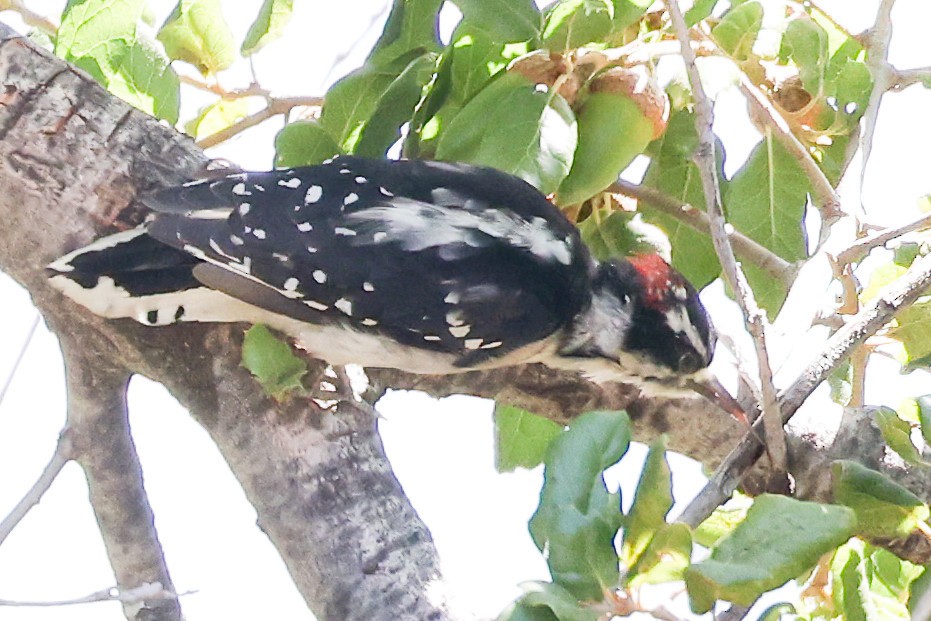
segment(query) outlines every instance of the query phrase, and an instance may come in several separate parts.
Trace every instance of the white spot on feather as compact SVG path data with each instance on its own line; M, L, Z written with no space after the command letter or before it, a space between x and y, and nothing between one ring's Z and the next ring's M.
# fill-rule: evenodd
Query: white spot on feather
M347 206L356 202L360 199L357 193L350 193L343 199L343 206Z
M297 229L302 232L308 232L312 230L313 230L313 226L308 222L297 223Z
M231 190L233 194L240 196L247 196L252 194L246 188L245 183L239 182L233 186Z
M473 339L466 339L464 343L466 349L472 350L476 350L480 348L483 343L483 339L479 338Z
M316 203L322 196L323 191L321 186L317 185L311 185L308 189L305 195L305 203L308 204Z
M358 234L355 230L344 227L334 227L334 234L342 236L355 236Z
M457 338L464 338L469 333L471 329L471 325L464 325L462 326L455 326L448 329L451 335Z
M362 287L364 291L369 292L375 291L374 290L374 285L367 281L362 283Z
M321 311L325 311L329 309L329 306L323 304L312 300L305 300L304 303L308 306L316 310Z
M335 307L347 315L352 317L352 302L344 298L339 298L334 304Z
M324 284L327 280L327 274L321 270L315 270L312 274L315 281L320 284Z
M299 285L299 280L295 277L289 277L283 284L283 288L287 291L292 291L296 290Z
M285 180L279 180L278 183L279 186L286 187L294 189L299 188L302 182L300 178L295 177Z

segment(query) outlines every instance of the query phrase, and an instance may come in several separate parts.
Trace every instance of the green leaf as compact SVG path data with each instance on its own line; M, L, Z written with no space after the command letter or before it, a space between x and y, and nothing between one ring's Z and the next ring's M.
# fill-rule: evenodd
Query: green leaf
M691 27L710 16L718 0L696 0L690 9L687 10L684 16L687 25Z
M294 355L289 345L275 337L265 326L258 324L246 331L242 349L242 365L253 374L268 395L279 401L285 400L295 391L304 391L301 379L307 372L307 367L304 361Z
M550 50L561 51L577 48L590 42L604 38L612 29L614 13L614 6L610 0L559 0L548 8L545 25L542 36L545 47Z
M547 552L547 562L554 581L579 599L601 599L604 590L616 586L619 576L618 560L613 541L621 524L620 495L608 493L603 477L604 470L617 462L626 452L630 441L629 420L625 412L596 411L585 414L574 421L569 429L552 442L546 456L543 487L539 506L529 524L531 535L538 548Z
M375 109L381 96L397 77L398 73L390 70L382 70L366 66L349 74L338 81L330 88L325 97L325 103L321 112L320 123L340 147L342 151L348 153L352 152L366 123Z
M729 221L734 227L788 261L800 260L807 255L802 222L811 186L808 179L795 158L767 131L762 142L756 146L748 159L723 189L723 198ZM774 316L782 305L787 291L784 285L748 262L744 267L759 304Z
M631 568L645 551L657 531L666 525L665 517L673 505L671 473L665 456L666 436L661 434L651 446L640 477L631 509L626 518L620 556L623 567Z
M923 572L923 568L898 558L893 554L880 548L876 548L858 539L853 539L838 549L831 562L832 596L835 609L843 614L845 621L861 619L865 621L876 619L899 619L906 621L911 617L904 602L908 598L911 585Z
M838 460L833 464L833 493L836 501L850 507L857 513L857 533L865 536L890 537L895 538L906 537L918 528L919 524L929 518L929 507L908 490L880 473L852 461Z
M288 123L275 137L275 166L281 168L316 165L340 153L340 148L318 121L311 120Z
M694 540L701 545L710 548L732 532L745 518L753 502L751 498L741 495L736 495L724 505L718 507L694 532Z
M762 5L758 2L753 1L738 5L727 11L721 20L712 30L712 35L724 51L733 58L737 60L745 60L750 57L762 24L764 12Z
M931 299L925 298L906 308L897 315L897 324L889 330L888 336L900 341L904 347L906 355L906 371L927 367L931 361Z
M875 413L875 419L887 445L908 463L913 464L920 464L922 460L917 448L913 444L910 437L911 427L909 423L899 417L895 410L885 407L879 407Z
M158 32L157 39L162 42L169 57L192 64L203 74L212 74L230 67L235 59L235 44L233 36L223 17L220 0L180 0L171 14Z
M631 571L625 578L627 585L634 587L645 584L659 584L683 580L685 570L689 567L692 553L692 534L688 526L682 523L673 523L664 525L657 531Z
M86 71L107 88L113 94L139 109L174 124L178 119L180 103L179 99L180 83L177 76L170 67L167 60L152 43L141 39L129 41L121 39L111 39L97 48L94 55L68 59L80 68Z
M918 412L920 428L921 433L924 440L927 445L931 445L931 395L924 395L916 400L918 408Z
M692 610L700 614L710 610L716 600L725 600L740 605L750 605L758 596L783 584L813 566L823 554L847 540L855 531L856 519L854 512L846 507L800 501L781 496L763 495L756 499L745 520L713 549L710 559L693 565L684 573Z
M434 54L426 54L412 61L385 90L359 135L359 139L354 149L355 154L368 157L384 157L391 146L400 138L402 125L410 121L416 107L422 98L424 89L433 77L438 57Z
M514 604L507 609L498 617L496 621L545 621L597 621L600 617L598 612L589 608L583 608L580 602L568 591L553 583L536 581L520 584L523 593Z
M387 68L394 67L398 69L408 65L411 59L427 52L440 52L440 46L437 30L438 12L444 0L394 0L382 34L370 53L366 61L367 66L378 68Z
M828 377L828 381L832 401L840 405L845 406L848 404L852 396L853 368L849 358L845 358Z
M759 621L783 621L787 619L792 619L801 618L798 611L793 604L786 602L781 602L770 606L763 611L759 617Z
M542 24L542 15L532 0L453 0L463 15L463 21L482 31L493 40L500 43L526 41L535 39L540 35Z
M522 76L508 72L493 81L465 105L440 136L436 156L441 160L466 162L493 167L520 177L545 194L553 193L568 173L571 166L577 140L577 129L574 115L565 100L556 93L538 90Z
M805 15L790 21L783 36L780 57L782 61L792 60L799 69L799 76L805 89L816 97L822 93L822 85L828 59L828 36L824 29L813 20Z
M264 0L263 4L256 19L250 27L240 48L241 55L245 57L252 55L273 41L281 37L287 24L291 17L293 6L293 0Z
M613 0L614 10L612 29L613 33L619 33L640 19L649 7L653 4L652 0Z
M658 190L698 209L705 210L704 197L699 173L692 156L698 144L694 114L685 110L676 110L670 117L666 132L663 137L651 144L649 151L652 157L643 184ZM640 201L640 208L646 221L656 225L666 232L673 249L672 264L699 290L719 276L721 269L709 236L698 232L679 221L651 207L648 202ZM723 148L719 164L723 161Z
M125 44L135 40L137 26L142 16L145 4L144 0L69 0L63 12L61 22L56 39L55 54L71 62L82 57L101 58L100 45L106 45L111 41L121 41Z
M497 403L493 414L495 429L495 465L498 472L510 472L519 467L530 469L542 463L548 448L553 440L561 435L562 427L552 421L522 409Z
M604 261L610 258L642 253L656 253L668 258L671 253L670 242L664 231L656 226L645 222L641 214L621 211L596 209L591 216L578 225L582 238L594 256L599 260Z
M196 139L200 139L226 129L247 115L249 111L249 101L244 97L230 100L221 99L201 109L196 117L185 124L185 132Z

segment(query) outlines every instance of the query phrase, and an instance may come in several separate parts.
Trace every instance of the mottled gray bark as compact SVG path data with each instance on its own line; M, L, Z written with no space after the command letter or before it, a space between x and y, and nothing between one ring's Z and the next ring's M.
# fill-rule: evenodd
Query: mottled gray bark
M95 363L145 375L164 384L213 438L259 514L259 524L282 555L301 593L319 619L452 619L443 602L430 599L440 578L436 553L428 533L393 476L370 416L348 405L337 412L318 410L308 400L282 405L271 402L238 363L243 326L190 325L153 329L128 321L106 321L89 314L47 287L43 266L56 257L100 235L137 224L143 214L133 197L142 192L189 177L206 160L191 141L107 94L95 82L22 39L9 39L0 44L0 208L5 226L0 231L0 268L26 287L51 327L76 346L94 342ZM435 395L464 393L497 398L564 422L589 408L631 408L637 440L648 441L659 433L669 433L669 446L714 468L743 433L740 426L698 399L675 403L632 404L633 390L620 386L598 387L578 378L534 366L450 377L415 376L388 370L371 372L374 380L388 386L419 389ZM831 442L803 436L791 438L793 464L824 453ZM794 473L803 496L817 488L806 481L823 478L823 473L802 468ZM914 489L925 484L904 468L895 476ZM931 496L927 485L921 495Z

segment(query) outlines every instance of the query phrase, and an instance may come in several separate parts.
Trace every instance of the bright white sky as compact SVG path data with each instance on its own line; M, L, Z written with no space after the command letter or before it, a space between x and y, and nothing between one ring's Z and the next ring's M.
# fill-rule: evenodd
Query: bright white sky
M493 471L491 403L465 396L437 401L419 394L392 394L380 403L382 434L396 473L434 536L457 599L483 617L493 616L516 595L519 581L547 578L545 566L526 533L526 521L533 512L541 478L539 471L500 475ZM207 436L160 386L138 378L129 390L132 425L160 535L177 589L198 591L182 600L187 619L312 619L268 541L255 525L255 514ZM86 485L78 466L69 464L50 491L0 549L0 598L44 601L79 597L115 584L86 497ZM344 0L339 3L297 2L290 36L263 51L254 62L263 85L280 94L323 94L326 85L357 65L381 28L368 26L381 12L382 0ZM34 481L52 453L65 416L65 397L57 341L40 325L0 411L0 516L5 515ZM917 87L885 97L863 199L875 220L895 222L908 216L919 196L931 193L927 154L931 138L931 95ZM894 13L895 35L890 59L901 68L931 65L927 34L931 11L925 0L899 0ZM0 274L0 299L4 300L0 338L0 382L6 377L35 314L24 291ZM3 608L0 617L7 621L102 621L123 619L117 603L104 603L59 609ZM235 140L212 153L252 168L269 168L272 156L271 138L280 126L276 120L248 137ZM728 146L728 164L736 168L752 145L733 97L722 97L718 129ZM821 5L854 32L871 24L878 1L822 0ZM702 481L693 461L675 459L675 496L682 507L697 491ZM869 400L895 405L900 397L931 393L929 378L914 374L908 385L890 393L869 385ZM637 448L614 474L629 500L644 451ZM260 2L248 0L226 15L240 40ZM241 71L222 79L227 87L244 86L249 78ZM350 41L362 39L355 53L330 70ZM29 3L55 16L64 1ZM734 325L726 307L717 305L719 325ZM844 200L857 201L857 183L845 184ZM173 3L155 1L159 24ZM202 102L188 98L188 116Z

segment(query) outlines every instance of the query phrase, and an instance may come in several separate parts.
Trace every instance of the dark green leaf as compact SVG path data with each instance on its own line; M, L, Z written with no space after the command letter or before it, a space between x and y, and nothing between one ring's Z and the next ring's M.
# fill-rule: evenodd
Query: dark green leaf
M532 0L453 0L463 15L463 21L470 23L472 27L482 30L494 41L503 43L527 41L536 38L540 34L542 23L542 15Z
M542 463L547 450L551 442L562 433L562 427L552 421L522 409L497 403L494 412L495 436L495 467L500 472L510 472L519 467L530 469Z
M326 130L315 120L293 122L287 125L276 135L275 142L276 155L275 162L276 167L284 168L315 165L340 153L339 147Z
M292 13L293 5L293 0L264 0L263 4L256 19L251 26L241 46L240 51L243 57L252 55L269 43L281 37Z
M556 93L538 90L522 76L509 72L496 79L466 104L441 135L436 153L438 159L450 161L463 161L492 167L519 176L545 194L553 193L570 170L577 139L577 129L574 115L565 100Z
M913 464L921 463L921 457L919 452L912 442L910 437L911 427L909 423L899 417L895 411L886 407L879 407L875 413L875 419L887 445L908 463Z
M542 36L544 45L547 49L559 51L574 49L593 41L601 40L612 30L614 7L610 0L559 0L547 9L546 21Z
M343 152L352 152L366 123L375 109L380 97L396 78L398 73L388 70L380 70L369 67L364 67L353 72L336 82L327 92L320 119L320 123L340 146Z
M631 568L644 552L658 530L666 525L665 516L673 505L671 473L665 456L666 436L662 434L651 446L640 477L631 509L626 518L620 555L621 562L624 567Z
M665 257L670 256L670 243L663 230L642 220L642 214L610 210L596 210L578 226L583 240L596 258L603 261L609 258L641 253L658 253Z
M785 259L792 261L802 259L807 255L802 222L811 186L807 176L792 155L768 133L722 191L729 221L734 227ZM748 279L761 306L774 316L781 306L787 292L784 285L750 264L744 264Z
M563 433L551 443L545 462L544 481L540 504L530 522L530 531L537 548L547 551L547 560L553 580L579 599L600 599L604 590L617 584L619 573L617 556L613 542L621 522L619 494L608 493L603 477L604 470L618 461L626 452L630 442L629 419L624 412L598 412L586 413L574 421L567 432Z
M166 52L171 59L184 61L194 65L202 74L211 74L230 67L235 59L235 43L232 34L223 17L220 0L180 0L171 14L158 32L157 38L164 45Z
M521 587L524 592L516 602L498 617L497 621L516 621L520 620L539 621L547 620L560 621L598 621L600 614L590 608L583 608L579 600L566 590L555 584L536 581L522 584Z
M749 605L761 594L779 586L813 566L823 554L847 540L855 531L856 517L852 510L846 507L799 501L782 496L762 495L756 499L745 520L712 550L711 558L688 568L685 575L691 605L694 612L703 613L709 611L716 600L725 600L740 605Z
M884 475L852 461L838 460L833 464L833 493L836 501L850 507L857 513L857 533L867 536L889 537L898 538L907 536L929 517L929 508L917 496Z
M729 10L712 30L712 35L724 51L734 59L743 60L749 58L761 27L764 13L762 5L757 1L743 3Z
M430 82L436 68L437 56L433 54L427 54L412 61L384 91L370 117L362 129L354 149L355 154L367 157L384 157L391 146L400 138L402 126L411 120L416 107L422 98L425 86Z
M649 545L640 557L630 573L626 577L627 585L636 586L646 584L657 584L683 580L684 571L689 567L692 550L692 533L687 525L678 522L663 525L652 538Z
M293 354L288 344L278 339L264 325L255 325L246 332L242 349L242 365L252 373L268 395L279 401L287 399L293 391L303 391L301 379L307 372L307 365Z
M686 110L678 110L671 115L665 135L650 146L651 160L643 184L658 190L698 209L704 210L705 206L700 176L692 156L698 143L694 115ZM641 202L641 209L646 221L656 225L666 232L672 246L673 266L699 289L718 277L721 269L715 252L708 235L698 232L672 217L650 207L649 203ZM723 162L723 150L721 156Z
M365 65L380 68L387 68L402 63L399 69L407 65L413 57L421 56L427 52L438 52L440 48L437 30L437 15L444 0L395 0L381 36L370 53Z

